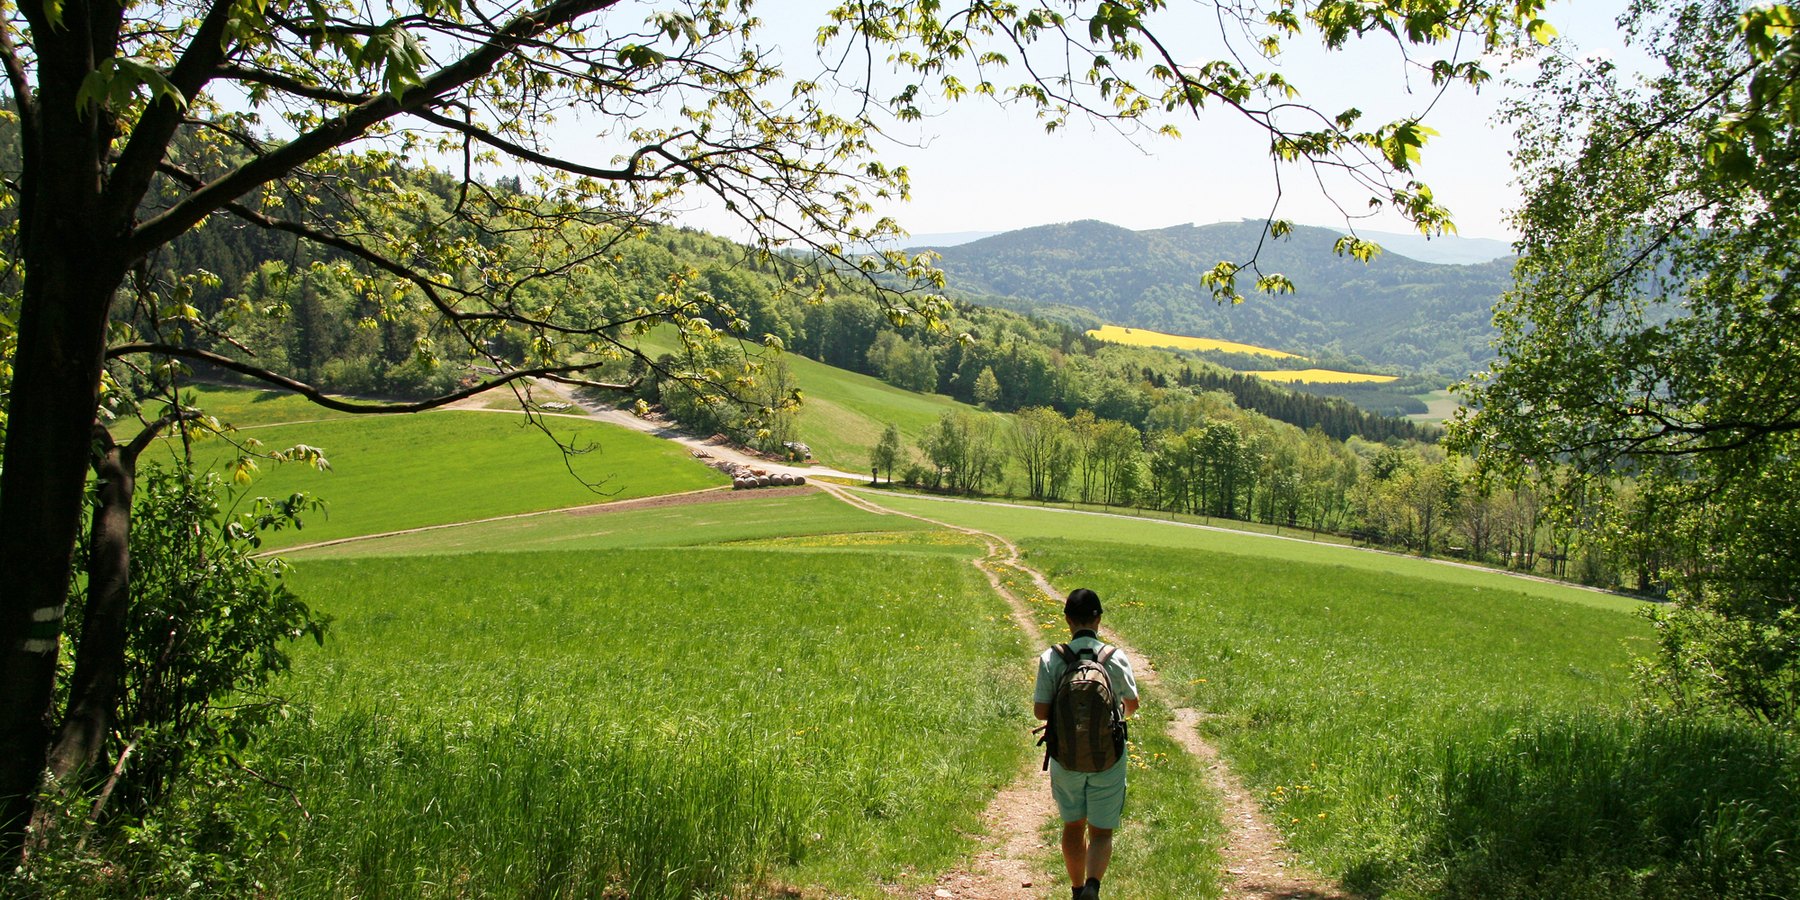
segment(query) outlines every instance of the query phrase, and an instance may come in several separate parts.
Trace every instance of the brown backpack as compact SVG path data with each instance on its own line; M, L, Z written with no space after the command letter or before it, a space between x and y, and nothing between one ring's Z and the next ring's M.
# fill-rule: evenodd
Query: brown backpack
M1066 670L1058 680L1050 704L1050 713L1041 743L1046 747L1044 769L1052 757L1067 771L1095 773L1109 770L1124 753L1127 731L1106 664L1116 651L1115 647L1103 645L1097 653L1092 649L1074 651L1065 642L1052 648L1066 663Z

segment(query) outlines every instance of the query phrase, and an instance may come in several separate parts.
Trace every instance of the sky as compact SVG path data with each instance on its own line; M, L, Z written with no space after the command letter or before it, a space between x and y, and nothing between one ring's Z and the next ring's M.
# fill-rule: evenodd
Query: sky
M1136 230L1268 216L1278 192L1264 137L1232 113L1216 110L1178 122L1183 138L1127 137L1082 121L1049 135L1029 110L975 99L953 104L878 152L886 163L907 165L912 176L913 199L883 209L913 234L1004 230L1094 218ZM1497 78L1480 92L1461 86L1436 103L1426 121L1441 133L1426 146L1420 175L1451 210L1461 236L1511 240L1507 212L1516 203L1508 157L1513 138L1493 117L1510 88L1496 65ZM1301 99L1332 113L1349 105L1363 109L1368 125L1424 110L1436 92L1416 71L1409 77L1393 44L1368 44L1329 54L1295 39L1281 61L1281 69L1303 91ZM1563 37L1576 43L1584 53L1629 58L1614 22L1625 0L1553 0L1545 16ZM1289 167L1282 172L1281 216L1299 223L1342 228L1345 218L1333 205L1332 196L1355 212L1363 212L1368 193L1338 187L1328 197L1304 170ZM820 17L795 11L803 3L760 6L783 52L811 53L809 38ZM1401 217L1387 213L1356 222L1356 227L1385 231L1411 231ZM1178 36L1217 33L1208 20L1170 30ZM1210 58L1219 48L1196 45L1175 51L1190 59ZM1515 66L1509 73L1526 80L1531 73ZM692 224L711 228L702 210Z

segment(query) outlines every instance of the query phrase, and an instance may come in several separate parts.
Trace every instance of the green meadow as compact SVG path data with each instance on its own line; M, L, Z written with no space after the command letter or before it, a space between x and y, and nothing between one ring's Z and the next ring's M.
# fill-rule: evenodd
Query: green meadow
M967 557L975 548L900 537L848 553L816 545L500 553L299 562L293 574L297 588L337 617L325 648L301 653L285 686L301 714L282 722L263 751L265 769L306 799L310 815L256 875L279 894L302 896L595 896L617 888L632 897L738 896L746 884L821 884L848 896L880 896L882 884L905 884L953 865L970 852L987 799L1014 776L1028 750L1019 696L1029 689L1028 649Z
M897 388L873 377L845 371L791 353L783 357L805 397L799 416L799 439L807 443L820 463L851 472L867 472L870 452L889 423L898 426L906 447L912 447L923 433L945 413L960 410L974 412L975 408L941 395L915 393Z
M1221 895L1224 822L1203 770L1168 734L1175 707L1203 710L1202 727L1304 862L1362 895L1418 898L1793 896L1800 888L1786 854L1800 842L1800 755L1791 741L1720 722L1660 722L1642 713L1629 667L1653 638L1635 600L1438 561L1144 518L863 491L894 514L874 514L817 491L735 492L676 446L599 423L552 419L565 438L597 440L602 450L568 461L587 478L610 477L607 496L583 488L549 439L508 415L472 412L294 422L305 410L229 392L217 398L271 448L304 441L331 453L333 472L266 466L253 492L313 491L331 506L275 545L374 535L290 552L295 591L335 620L324 647L301 646L275 691L295 701L248 760L270 791L206 800L246 847L242 876L262 894L304 897L631 897L884 896L921 890L986 846L980 812L1037 755L1027 734L1031 656L1063 633L1055 600L1035 598L1036 633L1022 635L972 562L981 542L900 512L1007 536L1063 591L1086 584L1108 599L1107 625L1150 657L1162 676L1133 730L1132 796L1109 884L1110 896L1187 899ZM1060 877L1051 821L1037 867L1050 886Z
M1649 650L1650 627L1630 613L1637 601L1420 559L1155 522L1008 506L883 497L882 504L1009 535L1060 588L1089 585L1108 599L1108 625L1155 659L1173 704L1205 710L1203 727L1304 860L1361 894L1405 897L1790 896L1800 883L1786 854L1800 837L1800 746L1729 722L1666 722L1637 713L1631 659ZM1060 628L1052 601L1039 601L1046 636Z
M697 462L678 445L610 424L565 418L544 418L550 436L528 423L524 416L476 411L441 411L413 415L339 419L262 427L236 432L234 440L255 439L265 451L283 450L301 442L325 450L331 470L320 472L302 464L262 462L248 493L276 497L302 490L325 502L325 509L305 516L303 530L270 535L266 546L278 548L345 537L725 486L727 477ZM223 466L238 450L220 439L198 446L196 457ZM579 450L565 458L556 442Z

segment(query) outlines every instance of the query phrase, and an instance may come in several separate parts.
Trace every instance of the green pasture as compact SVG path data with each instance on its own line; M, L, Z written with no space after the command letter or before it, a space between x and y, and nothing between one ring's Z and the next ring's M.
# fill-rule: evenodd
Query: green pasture
M1142 517L1001 503L971 502L896 493L866 492L862 495L890 508L953 524L995 532L1028 544L1043 538L1082 540L1103 538L1108 542L1314 566L1316 576L1328 582L1338 577L1334 569L1408 578L1485 592L1491 602L1509 602L1514 595L1545 598L1625 612L1642 607L1642 601L1550 581L1522 578L1483 568L1300 539L1290 539Z
M723 488L700 495L698 502L635 508L626 500L615 509L604 506L575 510L556 510L543 513L384 536L289 552L289 559L368 556L450 555L488 551L509 552L549 550L583 552L626 548L719 545L775 539L791 546L810 540L815 545L855 549L865 542L877 546L894 543L910 533L920 549L935 541L933 527L904 516L877 515L842 502L822 492L731 491ZM942 543L945 552L967 557L966 539Z
M1034 509L883 496L882 504L1009 535L1060 588L1090 585L1108 599L1108 625L1156 660L1170 704L1205 710L1205 729L1295 848L1313 865L1362 894L1402 897L1593 897L1792 896L1800 881L1786 855L1800 838L1800 751L1791 740L1732 723L1656 719L1636 712L1641 694L1629 677L1633 657L1649 650L1651 629L1619 598L1416 559L1158 523ZM1159 866L1158 859L1131 863L1131 831L1120 847L1122 872ZM1046 636L1057 632L1055 599L1037 598Z
M319 472L301 464L262 463L248 494L279 497L302 490L326 502L325 510L305 516L303 530L271 534L266 545L277 548L366 534L715 487L728 483L723 475L699 463L678 445L605 423L563 418L542 419L559 441L586 451L566 458L549 435L528 424L523 416L473 411L443 411L408 415L339 419L252 429L235 434L233 440L255 439L266 452L302 443L323 448L331 464L330 472ZM196 445L202 465L223 466L239 452L223 440Z
M308 805L277 851L259 856L260 876L274 894L298 896L598 896L618 889L634 897L735 896L752 881L827 886L834 895L882 897L883 886L923 882L970 854L981 810L1030 753L1021 698L1029 691L1029 653L992 591L965 559L903 541L852 552L824 552L804 546L657 548L303 561L294 568L295 589L337 618L324 648L301 651L282 688L304 713L278 724L260 763Z
M873 377L845 371L793 354L783 356L804 396L799 416L799 440L807 442L820 463L851 472L867 472L869 453L889 423L898 426L909 453L921 434L946 412L975 409L943 395L914 393L893 386Z
M354 419L360 416L319 406L304 398L288 392L252 388L202 384L181 389L180 394L184 405L195 406L224 424L243 429L255 429L278 424L309 422L332 419ZM134 418L112 424L113 436L120 439L137 434L141 427ZM152 401L144 413L152 419L163 411L162 404Z

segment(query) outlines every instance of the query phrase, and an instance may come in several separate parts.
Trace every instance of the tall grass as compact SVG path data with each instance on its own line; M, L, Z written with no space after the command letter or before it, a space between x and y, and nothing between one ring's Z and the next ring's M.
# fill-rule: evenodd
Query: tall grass
M1633 716L1627 663L1648 634L1643 622L1618 612L1482 588L1303 563L1041 538L1028 544L1032 559L1062 585L1088 584L1107 598L1109 624L1157 658L1167 687L1212 715L1205 725L1295 848L1321 869L1368 894L1431 897L1780 896L1795 883L1787 853L1800 829L1794 798L1799 755L1788 740L1727 725L1653 723Z
M290 896L593 896L616 890L637 897L741 896L757 884L812 883L849 896L878 896L883 884L924 880L968 853L981 809L1029 753L1025 727L1030 656L985 583L964 561L940 552L787 550L767 547L616 550L603 555L531 553L304 562L295 567L299 587L310 602L337 615L336 635L323 649L301 655L286 686L305 713L279 726L257 768L295 790L311 818L288 816L257 874L274 893Z
M1786 898L1800 895L1800 869L1792 858L1800 837L1800 746L1778 734L1737 723L1580 715L1546 720L1476 745L1445 743L1437 792L1418 825L1426 836L1419 854L1443 871L1430 887L1445 895L1495 897L1593 896Z

